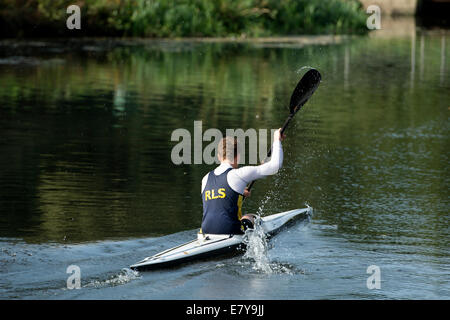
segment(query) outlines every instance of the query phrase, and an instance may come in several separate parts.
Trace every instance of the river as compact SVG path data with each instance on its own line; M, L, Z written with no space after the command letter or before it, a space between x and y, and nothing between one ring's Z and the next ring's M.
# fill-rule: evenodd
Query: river
M450 299L449 162L450 40L447 30L417 31L398 35L351 37L307 37L243 41L157 40L129 39L0 41L0 299ZM264 215L310 206L315 210L311 218L299 221L272 239L262 257L235 256L198 262L174 269L136 273L127 266L143 258L194 238L202 219L200 185L202 177L215 166L210 164L173 164L170 154L177 142L171 141L171 133L179 128L194 132L194 121L202 121L202 129L268 129L280 127L287 115L290 94L307 67L317 68L323 76L319 89L294 119L283 143L285 158L281 172L256 183L250 198L245 201L244 210ZM67 289L67 268L73 264L81 269L81 290ZM381 281L377 289L368 285L374 265Z

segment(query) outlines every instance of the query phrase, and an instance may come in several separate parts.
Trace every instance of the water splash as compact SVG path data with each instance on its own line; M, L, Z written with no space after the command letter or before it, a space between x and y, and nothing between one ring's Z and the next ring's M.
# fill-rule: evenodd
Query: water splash
M266 194L264 198L261 201L261 203L258 208L256 212L256 214L258 217L263 216L263 214L266 204L268 204L271 199L272 198L270 194Z
M304 204L308 209L307 213L307 217L308 221L310 221L313 215L314 211L313 207L312 207L308 204L309 203L305 201Z
M268 242L268 237L261 226L261 219L259 215L255 219L255 228L247 230L244 236L244 242L247 247L246 251L241 261L242 265L251 265L252 269L258 272L268 274L295 274L293 266L276 262L271 262L269 256L268 251L269 247Z
M241 262L244 264L251 264L253 270L268 274L294 274L298 273L303 274L304 270L298 270L295 266L278 262L274 262L270 260L269 254L268 249L269 251L268 237L265 233L261 225L261 216L265 205L271 197L267 195L257 212L259 213L255 217L255 225L254 229L248 229L245 234L243 240L246 247L246 251ZM310 220L313 212L313 208L309 204L304 202L308 209L308 214L307 219Z
M135 279L141 278L139 272L127 268L123 268L119 273L110 277L111 278L106 280L100 281L102 280L96 280L92 281L82 287L84 287L99 288L107 286L115 286L125 284Z
M266 273L272 273L273 271L270 265L270 261L268 255L268 246L267 237L261 225L261 220L260 216L255 216L255 225L254 229L248 229L245 234L244 238L244 242L247 247L246 251L243 257L244 259L254 261L253 265L253 269L259 271Z

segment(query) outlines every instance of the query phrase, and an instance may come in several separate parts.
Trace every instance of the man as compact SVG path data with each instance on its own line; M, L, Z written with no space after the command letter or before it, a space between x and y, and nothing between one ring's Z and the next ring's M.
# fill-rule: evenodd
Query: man
M247 227L253 227L253 215L248 215L242 216L242 205L243 197L249 196L250 192L246 189L246 185L252 181L262 178L268 175L276 174L282 165L283 159L283 152L281 142L286 137L280 135L280 129L274 132L274 139L272 150L271 161L258 166L246 166L238 169L239 156L236 138L228 137L223 138L218 145L218 158L221 164L214 170L205 175L202 181L203 220L200 232L204 234L242 234Z

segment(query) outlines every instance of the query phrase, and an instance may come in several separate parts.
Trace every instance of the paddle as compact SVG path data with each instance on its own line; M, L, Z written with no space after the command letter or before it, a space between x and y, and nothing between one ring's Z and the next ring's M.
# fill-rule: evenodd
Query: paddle
M300 80L292 93L289 107L290 113L288 117L284 123L281 129L281 136L287 128L290 122L295 115L308 100L319 86L321 79L321 74L315 69L311 69L305 73L305 74ZM247 188L248 191L250 191L256 181L252 181ZM271 147L264 162L270 157L272 152L272 148Z

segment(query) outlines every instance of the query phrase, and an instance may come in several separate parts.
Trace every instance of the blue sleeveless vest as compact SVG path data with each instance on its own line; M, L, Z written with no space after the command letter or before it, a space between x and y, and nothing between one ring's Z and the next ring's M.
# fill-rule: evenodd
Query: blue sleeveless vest
M201 230L202 233L217 234L239 234L243 233L240 220L242 216L241 208L243 196L232 189L227 182L227 175L231 168L226 170L226 171L219 175L215 175L213 170L210 172L208 176L206 185L202 193L203 209L203 216Z

